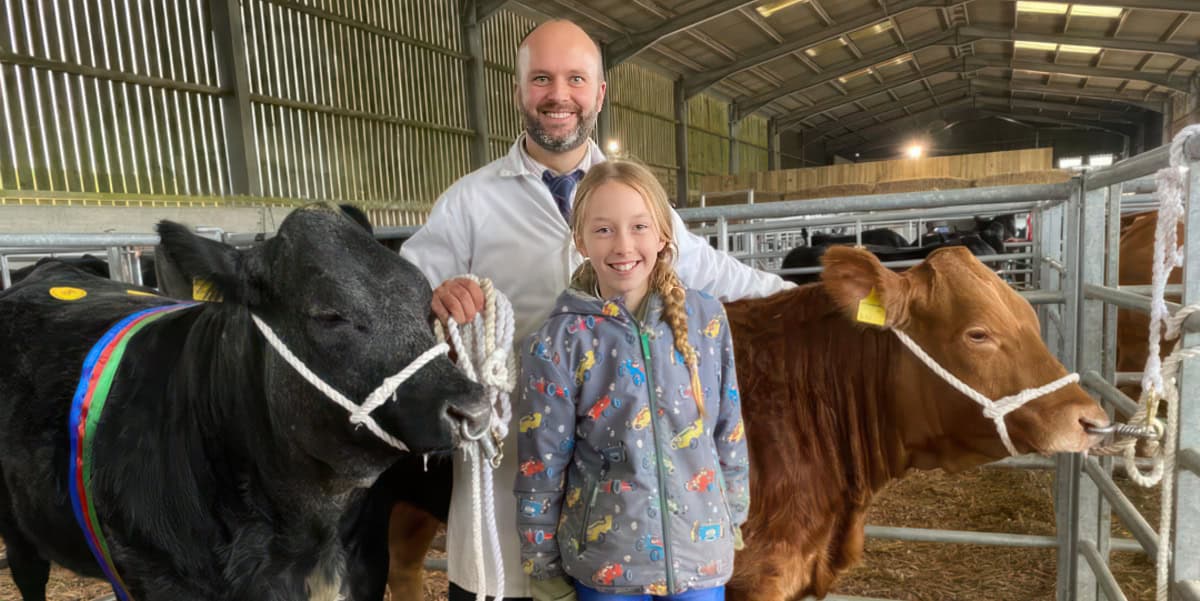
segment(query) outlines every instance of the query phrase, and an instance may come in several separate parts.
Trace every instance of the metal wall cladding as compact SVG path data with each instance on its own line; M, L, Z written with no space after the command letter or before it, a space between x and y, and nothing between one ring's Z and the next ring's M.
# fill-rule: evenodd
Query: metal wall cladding
M322 0L243 0L240 4L241 31L222 36L208 1L109 3L98 0L10 0L0 5L6 26L0 26L0 114L6 134L0 142L0 202L33 200L58 204L139 204L166 199L195 207L243 201L288 204L320 199L354 203L377 210L386 224L419 224L441 192L470 169L471 129L464 81L468 62L456 2L409 0L375 3ZM674 81L656 71L628 62L608 72L611 123L620 153L647 163L673 195L677 171L673 111ZM521 115L513 106L516 48L536 21L503 9L482 22L489 158L500 158L523 129ZM689 101L689 155L692 189L699 189L699 176L729 173L728 104L708 95ZM751 116L739 126L739 172L766 168L765 120ZM244 154L257 170L258 191L239 177L231 164ZM234 92L239 60L244 68L248 115L239 115Z

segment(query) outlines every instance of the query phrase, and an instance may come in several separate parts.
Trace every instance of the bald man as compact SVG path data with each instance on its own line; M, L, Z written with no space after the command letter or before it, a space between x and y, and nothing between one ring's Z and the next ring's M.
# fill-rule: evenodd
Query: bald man
M454 277L466 273L488 278L510 299L515 312L517 348L541 325L582 258L575 248L568 226L575 186L584 173L605 158L591 137L606 92L600 48L587 33L570 21L552 20L537 27L519 44L514 99L525 127L507 155L460 179L437 201L425 225L402 247L401 254L420 268L435 288L432 309L441 320L451 315L460 323L472 318L483 305L482 291L471 281ZM675 236L679 244L678 275L687 287L706 290L724 301L768 295L791 286L776 276L751 269L689 233L681 219L672 212ZM505 569L505 599L534 597L539 601L575 598L573 593L559 574L536 574L532 582L521 569L514 497L516 430L514 423L504 444L504 460L494 476L496 512ZM447 540L451 601L474 600L474 591L484 590L492 597L499 592L489 564L488 583L477 583L470 531L472 514L469 473L462 461L455 461Z

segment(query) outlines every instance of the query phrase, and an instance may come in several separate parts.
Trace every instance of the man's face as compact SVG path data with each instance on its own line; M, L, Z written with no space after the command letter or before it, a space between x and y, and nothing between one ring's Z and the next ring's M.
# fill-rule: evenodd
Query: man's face
M516 88L516 99L523 116L525 128L531 140L548 151L559 153L571 151L583 144L593 131L606 87L600 76L599 58L593 44L586 37L544 32L549 34L531 38L518 54L518 80Z

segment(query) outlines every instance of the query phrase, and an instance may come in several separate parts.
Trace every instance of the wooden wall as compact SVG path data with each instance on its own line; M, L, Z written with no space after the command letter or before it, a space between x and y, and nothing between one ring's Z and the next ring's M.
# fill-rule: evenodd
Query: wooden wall
M1042 171L1053 169L1053 152L1051 148L1019 150L915 159L905 159L772 171L762 171L737 175L711 176L702 178L701 187L704 192L737 190L752 188L763 192L786 193L811 190L825 187L858 184L876 184L886 181L939 178L957 178L971 181L988 176L1006 173Z

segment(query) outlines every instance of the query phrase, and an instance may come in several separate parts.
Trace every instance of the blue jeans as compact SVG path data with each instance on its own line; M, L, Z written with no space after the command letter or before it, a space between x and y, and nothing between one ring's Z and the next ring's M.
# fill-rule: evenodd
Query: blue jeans
M705 601L725 601L725 590L724 586L693 590L675 595L662 596L609 594L600 592L585 586L576 581L575 586L577 593L578 601Z

